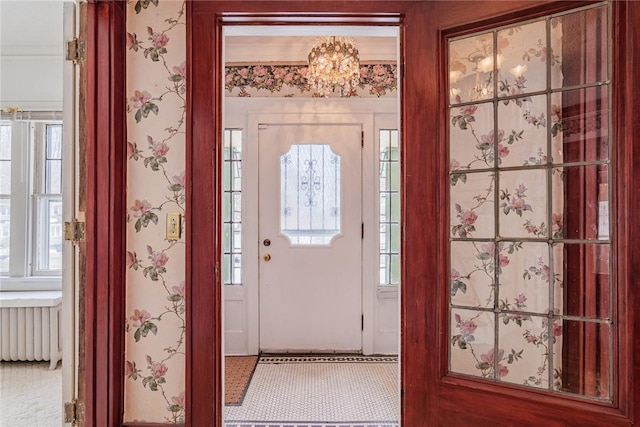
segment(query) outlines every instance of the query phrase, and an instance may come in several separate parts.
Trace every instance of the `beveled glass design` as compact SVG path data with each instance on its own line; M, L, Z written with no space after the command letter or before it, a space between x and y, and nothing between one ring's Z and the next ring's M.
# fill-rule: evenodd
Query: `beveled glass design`
M328 144L293 144L288 152L280 156L280 230L283 235L287 236L293 245L328 245L341 231L341 170L340 155L334 153Z
M449 216L450 234L449 257L449 372L457 374L612 402L614 386L613 350L616 325L613 318L612 247L611 175L609 170L612 148L611 131L608 32L608 6L598 5L449 40ZM485 61L486 69L477 66Z

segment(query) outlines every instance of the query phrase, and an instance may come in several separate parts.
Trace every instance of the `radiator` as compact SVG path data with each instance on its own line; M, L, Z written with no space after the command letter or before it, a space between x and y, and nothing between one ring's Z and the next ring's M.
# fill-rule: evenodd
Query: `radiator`
M4 361L50 361L50 369L54 369L61 358L60 326L61 304L59 299L47 300L11 299L2 298L2 306L0 310L0 359ZM38 304L42 306L29 306Z

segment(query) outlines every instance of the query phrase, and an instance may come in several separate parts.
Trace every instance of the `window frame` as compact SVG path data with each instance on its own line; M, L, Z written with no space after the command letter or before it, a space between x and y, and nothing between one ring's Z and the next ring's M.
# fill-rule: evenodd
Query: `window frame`
M1 125L11 125L11 192L9 196L11 201L10 212L10 257L9 270L0 273L0 291L61 290L62 268L53 270L41 269L37 266L38 230L38 200L49 200L58 198L62 204L62 193L53 194L41 193L35 190L44 189L46 144L47 140L46 130L48 125L63 125L62 120L26 119L1 120Z

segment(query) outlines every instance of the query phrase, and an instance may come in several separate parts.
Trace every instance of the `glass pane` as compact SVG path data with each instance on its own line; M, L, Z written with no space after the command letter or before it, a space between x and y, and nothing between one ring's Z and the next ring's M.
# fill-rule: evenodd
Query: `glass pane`
M474 238L493 237L495 228L494 201L495 175L484 173L468 173L451 176L451 210L450 215L451 237Z
M0 125L0 160L11 160L11 125Z
M500 241L499 262L500 266L499 277L499 307L502 311L525 312L547 314L549 309L549 289L551 273L548 243L526 242L509 243Z
M503 167L531 165L547 164L547 99L546 95L532 97L518 98L499 103L498 112L498 164Z
M37 270L41 271L52 270L61 270L62 262L62 237L63 233L62 212L62 200L59 198L40 198L38 201L38 218L36 232Z
M552 177L552 210L553 214L552 221L553 229L557 231L555 237L562 237L566 239L605 240L609 239L610 220L608 194L608 165L597 165L556 168Z
M609 134L608 130L609 112L608 87L597 86L585 89L561 92L552 94L551 103L551 129L553 149L553 163L563 163L605 160L609 158Z
M498 342L500 366L500 379L505 382L549 389L550 385L550 371L552 374L550 359L551 353L547 323L548 319L542 317L510 313L503 313L500 317Z
M494 73L494 57L493 53L494 39L492 33L486 33L452 41L449 45L449 83L450 103L454 104L491 98L493 94L494 83L493 79Z
M451 245L451 256L450 286L451 304L462 306L491 308L494 306L495 290L495 244L491 242L475 242L453 241Z
M329 244L332 238L340 233L341 225L340 156L333 152L328 144L294 144L287 153L282 155L280 160L281 206L281 232L289 238L293 245L308 245Z
M545 21L541 20L530 24L509 28L498 32L498 38L497 42L498 48L498 93L499 97L518 95L547 89L547 42ZM551 60L552 66L555 61Z
M548 234L547 193L547 175L546 170L520 170L522 171L500 172L499 217L499 234L504 237L514 238L519 237L529 237L546 238Z
M62 190L61 188L62 170L62 160L46 160L46 183L45 192L49 194L61 194Z
M10 198L0 198L0 273L6 273L9 271L10 251L10 205L11 203Z
M11 194L11 162L4 160L0 160L0 194L9 195Z
M608 319L611 314L611 271L610 267L611 259L611 248L609 244L565 244L556 245L553 252L554 260L554 274L557 283L555 291L555 298L554 303L556 311L561 314L596 319Z
M553 369L558 373L555 379L555 389L566 392L603 399L611 399L611 380L610 361L612 357L611 350L611 325L604 323L596 323L563 319L561 324L559 319L553 326L553 349L555 354L562 357Z
M553 72L551 83L553 88L573 86L605 81L608 79L608 52L607 11L606 7L599 7L561 16L551 20L551 38L554 55L560 68L560 72Z
M53 125L49 124L46 126L47 138L47 143L46 154L47 159L62 159L62 125Z
M494 317L493 313L469 310L451 309L451 326L450 337L451 341L450 362L450 371L457 373L461 373L484 378L494 379L494 367L498 367L499 372L502 372L503 358L503 352L494 352Z
M494 109L492 103L484 103L452 108L450 114L450 171L490 168L494 166L495 162Z

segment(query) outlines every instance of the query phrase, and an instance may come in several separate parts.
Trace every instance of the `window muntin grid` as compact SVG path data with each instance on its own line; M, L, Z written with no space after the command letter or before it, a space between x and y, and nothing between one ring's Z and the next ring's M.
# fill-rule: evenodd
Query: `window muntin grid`
M380 260L380 285L399 285L400 281L400 167L398 129L379 129L379 218L380 230L379 234L380 244L379 256Z
M242 129L225 129L224 134L223 161L223 260L223 285L242 285L242 212L241 208L242 196Z
M450 335L449 370L454 373L611 401L613 386L613 338L609 196L611 184L608 167L611 156L609 106L610 102L608 6L601 5L449 40L450 146ZM573 336L581 336L586 346L596 347L603 361L596 368L599 381L577 387L570 383L579 375L563 370L576 352L571 346ZM602 44L588 47L582 55L592 62L591 71L578 80L570 77L577 59L586 59L567 50L573 43L562 38L581 38L574 25L579 21L598 25L583 29ZM579 199L597 201L596 212L582 224L563 214L580 210L570 204ZM594 302L583 306L567 303L581 283L597 283L598 292L577 291L584 300ZM571 262L579 256L585 259L584 278L576 280ZM566 148L589 137L588 150L578 151ZM533 43L525 50L516 39ZM593 38L583 38L583 43L595 43Z
M34 188L34 203L33 212L35 236L34 255L34 274L49 274L53 272L60 273L62 266L62 231L63 227L62 208L62 123L38 123L33 126L36 142L36 152L37 158Z

